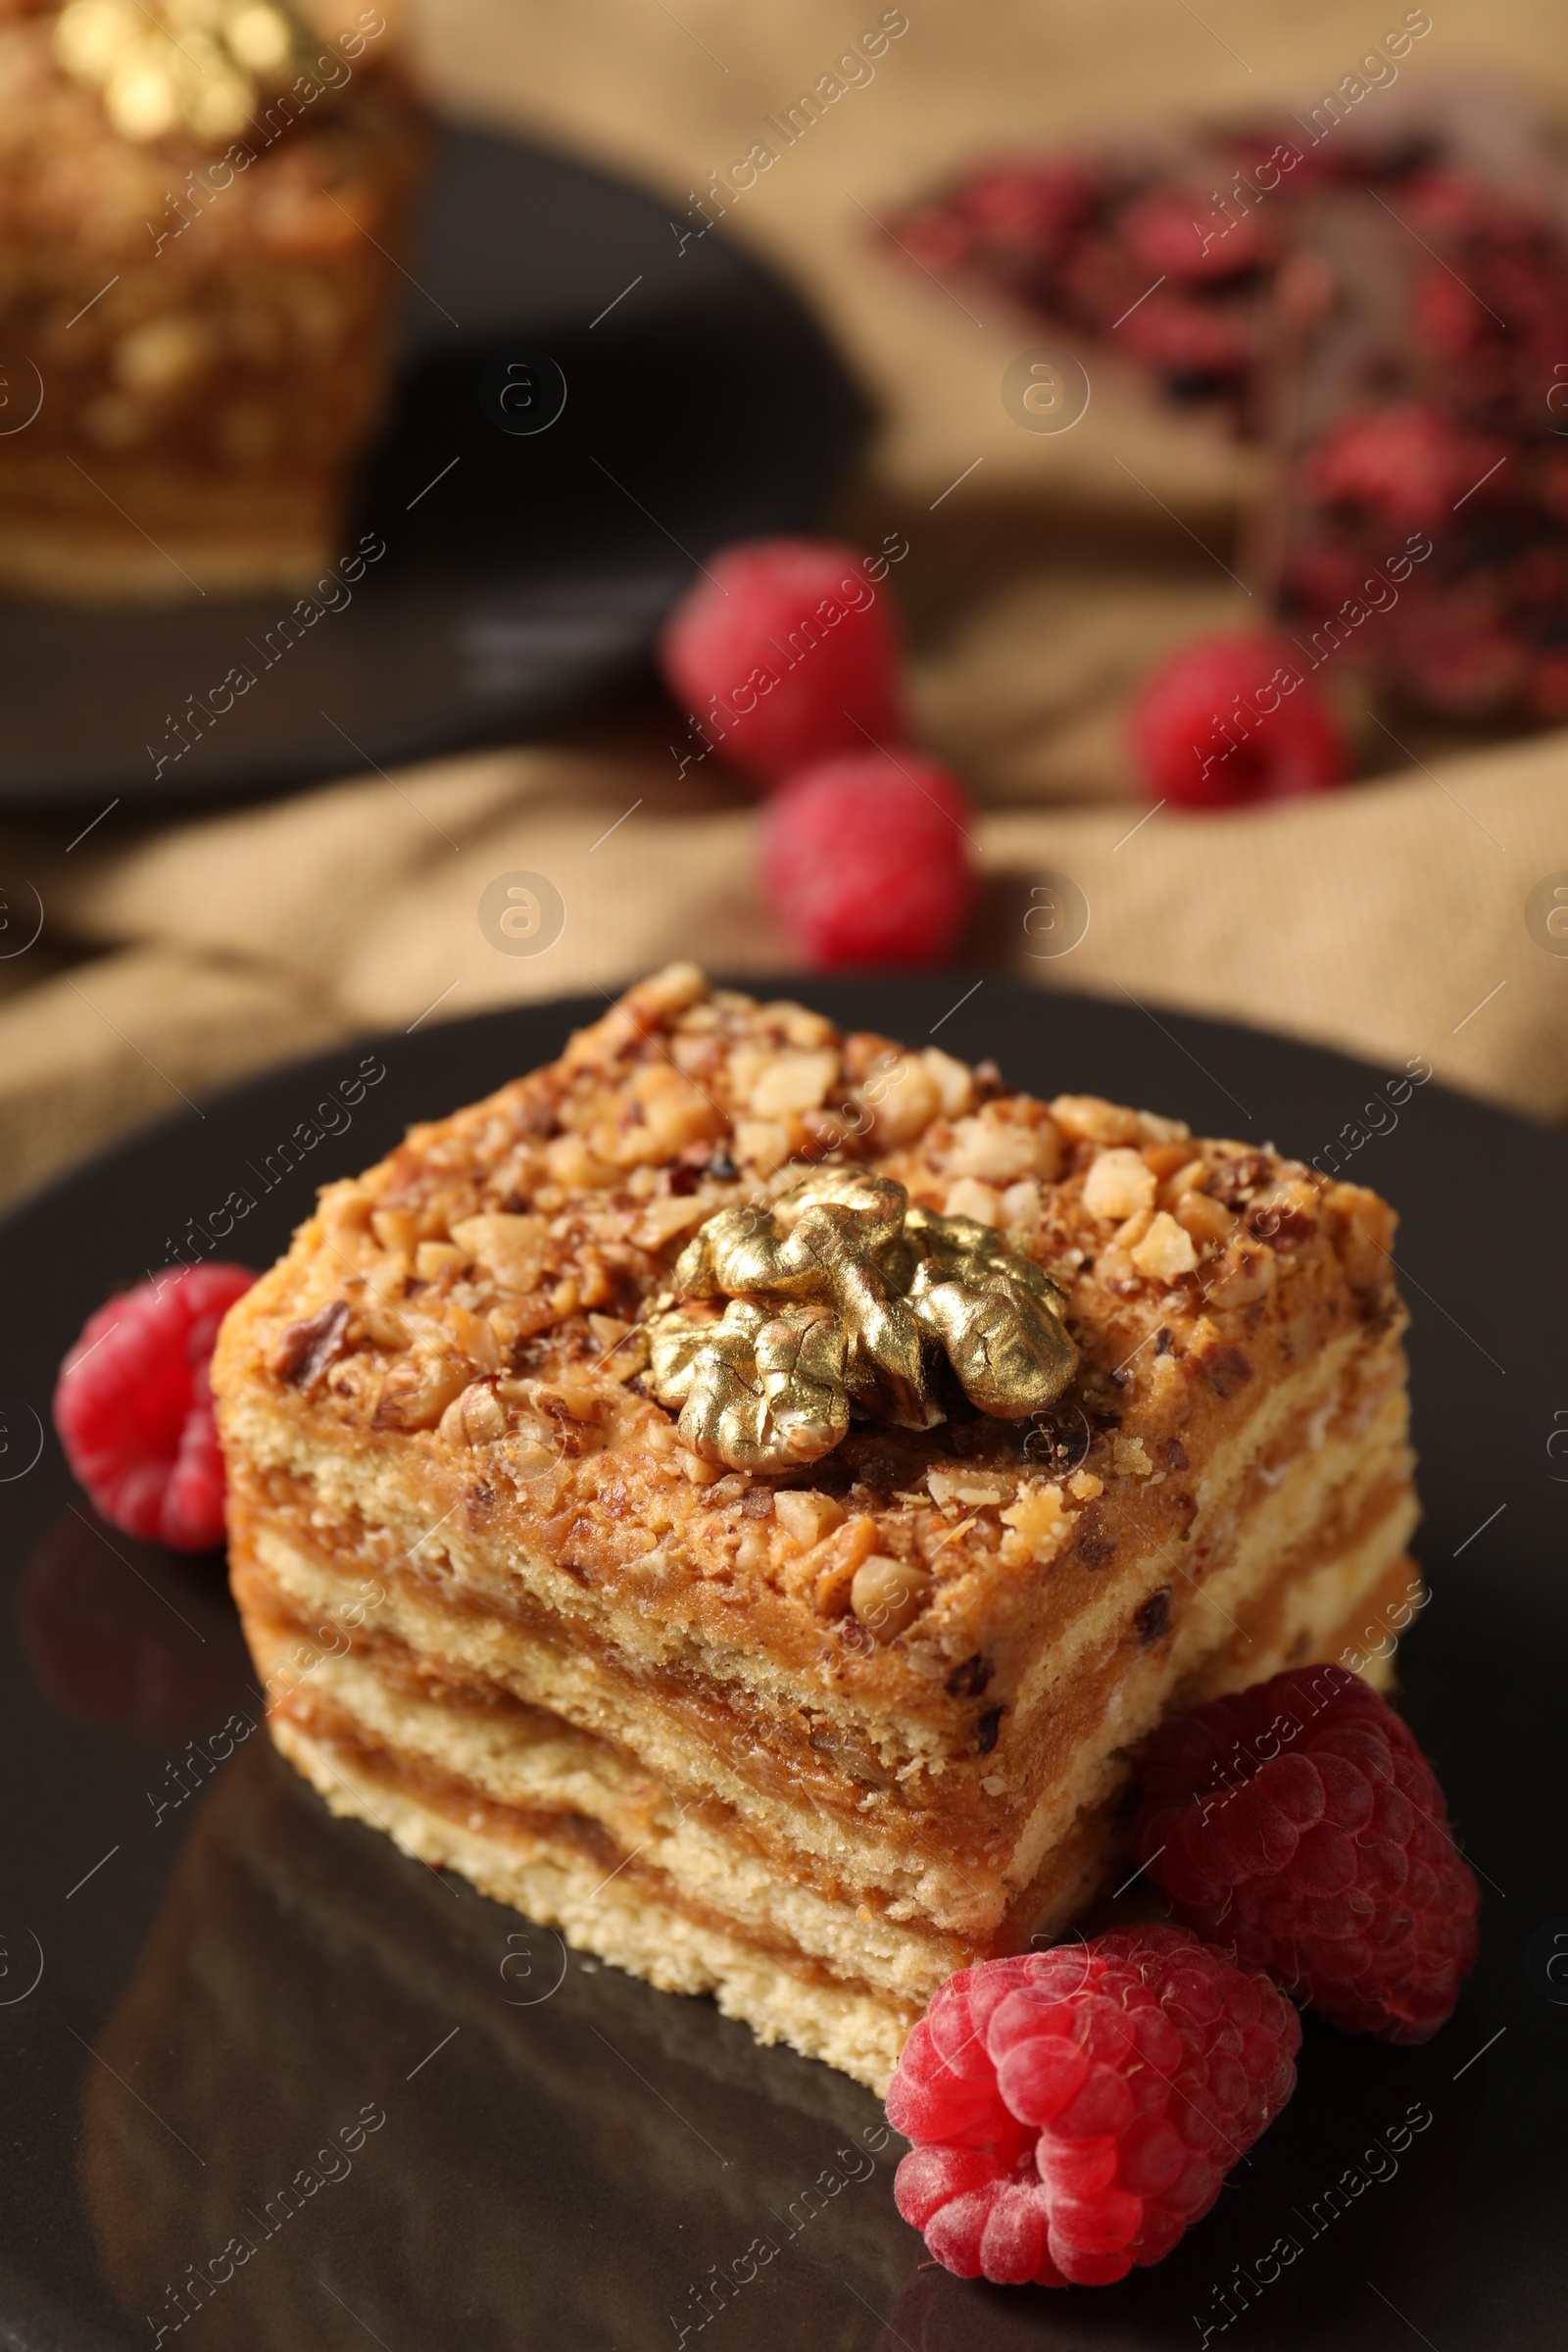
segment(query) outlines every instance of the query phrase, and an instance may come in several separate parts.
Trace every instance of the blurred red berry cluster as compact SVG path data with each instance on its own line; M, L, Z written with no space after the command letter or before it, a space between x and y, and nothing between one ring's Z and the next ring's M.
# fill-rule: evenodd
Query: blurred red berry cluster
M1186 142L1158 138L1103 152L1012 160L983 168L895 223L899 246L938 277L968 272L1051 322L1108 341L1178 399L1219 401L1242 422L1250 422L1252 379L1268 329L1267 294L1274 270L1291 243L1293 215L1303 200L1329 187L1398 180L1407 163L1403 151L1370 158L1364 142L1315 141L1303 127L1285 122L1240 125Z
M1344 633L1343 656L1400 704L1456 719L1568 718L1568 224L1544 196L1501 189L1471 172L1435 164L1401 188L1397 217L1372 221L1352 249L1340 228L1340 296L1308 339L1300 367L1301 407L1316 413L1329 386L1351 391L1289 453L1281 614L1297 631ZM1395 597L1378 585L1392 550L1414 553L1418 565ZM1370 597L1386 608L1363 634L1354 615Z
M1561 174L1522 113L1487 138L1489 100L1458 95L1377 122L1319 121L1319 114L1081 154L989 165L895 224L899 243L935 275L968 274L1064 331L1088 336L1145 371L1167 396L1216 407L1236 431L1269 444L1278 528L1277 615L1303 650L1303 676L1332 660L1334 678L1359 673L1396 704L1452 719L1568 718L1568 200Z

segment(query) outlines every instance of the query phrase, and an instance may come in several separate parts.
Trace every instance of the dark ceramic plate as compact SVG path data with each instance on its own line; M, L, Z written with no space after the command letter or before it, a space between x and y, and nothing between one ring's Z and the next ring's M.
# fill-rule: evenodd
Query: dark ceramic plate
M286 630L287 594L100 613L20 602L0 606L0 808L233 796L415 759L557 723L640 673L656 626L706 554L735 536L807 527L829 494L858 426L856 399L818 329L784 286L714 234L681 237L657 200L590 170L491 132L448 128L421 222L397 398L386 438L365 466L342 554L368 539L386 548L348 590L327 588L323 617ZM237 699L218 691L237 663L256 679ZM555 363L506 387L509 359ZM511 429L554 412L564 378L565 405L544 430Z
M1564 1297L1566 1143L1425 1084L1391 1110L1384 1072L1255 1034L1008 987L950 980L804 986L838 1018L985 1055L1035 1089L1102 1090L1325 1160L1329 1149L1399 1204L1427 1519L1418 1544L1435 1595L1403 1652L1404 1707L1438 1763L1486 1890L1484 1954L1456 2017L1424 2050L1397 2050L1309 2025L1297 2096L1203 2222L1160 2268L1106 2290L994 2290L932 2271L891 2202L894 2158L873 2098L827 2069L755 2043L705 2002L655 1993L325 1811L269 1750L219 1562L178 1560L94 1525L46 1433L54 1368L87 1312L243 1185L257 1198L242 1249L259 1265L282 1246L320 1181L366 1165L402 1131L553 1054L587 1004L497 1013L375 1047L384 1075L353 1101L356 1048L252 1084L116 1149L0 1224L5 1787L0 2341L32 2352L174 2343L245 2352L652 2351L655 2346L849 2352L1197 2352L1204 2342L1334 2352L1544 2352L1562 2343L1568 1954L1563 1759L1568 1381L1557 1325ZM281 1142L307 1120L338 1129L266 1190Z

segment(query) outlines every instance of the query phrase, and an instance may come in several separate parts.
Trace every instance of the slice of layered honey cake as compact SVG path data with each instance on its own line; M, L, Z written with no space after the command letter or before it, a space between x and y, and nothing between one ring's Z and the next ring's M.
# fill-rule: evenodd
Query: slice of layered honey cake
M1117 1863L1115 1811L1140 1744L1168 1711L1337 1652L1368 1615L1413 1589L1411 1462L1391 1210L1371 1192L1097 1098L1034 1099L935 1050L912 1054L790 1003L758 1004L678 965L641 984L551 1064L409 1139L363 1178L328 1188L288 1253L227 1315L213 1372L229 1473L232 1577L279 1745L328 1801L664 1988L713 1992L724 2011L880 2088L930 1994L955 1968L1062 1928Z

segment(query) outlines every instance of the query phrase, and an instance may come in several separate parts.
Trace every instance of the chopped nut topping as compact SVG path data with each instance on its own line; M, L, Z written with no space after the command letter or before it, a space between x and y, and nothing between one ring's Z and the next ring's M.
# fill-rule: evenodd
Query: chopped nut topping
M933 1581L923 1568L873 1552L857 1569L850 1591L850 1604L856 1618L874 1634L879 1642L891 1642L910 1624L927 1602L933 1590Z
M1002 1480L982 1477L970 1472L932 1470L927 1475L927 1486L934 1501L944 1508L954 1502L976 1508L998 1505L1008 1499L1010 1486Z
M416 1246L415 1253L415 1269L419 1280L427 1282L437 1280L444 1271L460 1269L466 1262L465 1251L453 1243L434 1241L421 1241Z
M921 1059L936 1089L941 1112L949 1118L956 1118L969 1107L974 1096L973 1076L967 1065L934 1047L928 1047L922 1053Z
M790 1157L791 1138L788 1130L776 1121L744 1119L737 1122L734 1135L734 1151L740 1162L753 1167L764 1176L770 1175Z
M656 1253L680 1235L691 1231L713 1213L717 1204L712 1191L705 1190L683 1197L669 1197L652 1200L630 1223L630 1238L640 1247Z
M833 1024L826 1016L785 999L766 1007L768 1014L781 1022L785 1039L790 1046L803 1050L818 1049L830 1045L834 1037Z
M1276 1277L1276 1263L1272 1252L1259 1243L1234 1249L1227 1255L1226 1268L1208 1288L1207 1296L1210 1306L1232 1308L1250 1304L1263 1298L1272 1290Z
M708 975L701 964L662 964L661 971L652 971L646 981L637 981L635 988L626 988L624 1001L628 1012L642 1013L653 1021L685 1011L708 994Z
M920 1056L894 1054L872 1066L859 1092L860 1104L871 1114L871 1141L877 1151L891 1151L911 1142L935 1117L942 1102L937 1084Z
M830 1616L840 1614L850 1605L852 1586L862 1563L874 1552L878 1534L876 1520L868 1514L860 1514L847 1522L830 1538L825 1562L816 1572L813 1583L813 1602L820 1613Z
M973 1177L1003 1185L1024 1176L1054 1178L1060 1166L1060 1136L1050 1120L1034 1127L991 1114L958 1119L944 1162L952 1175Z
M1091 1142L1103 1146L1130 1146L1141 1140L1141 1123L1137 1112L1096 1097L1084 1096L1060 1096L1050 1104L1051 1112L1058 1127L1073 1141Z
M439 1424L439 1436L450 1444L473 1446L494 1442L507 1435L508 1425L506 1412L492 1388L476 1382L465 1389L443 1411Z
M1130 1261L1130 1254L1149 1233L1153 1219L1153 1211L1147 1205L1136 1210L1124 1219L1112 1237L1109 1250L1101 1259L1102 1271L1111 1252Z
M1025 1230L1035 1227L1041 1215L1042 1200L1040 1185L1032 1178L1025 1178L1011 1184L1002 1193L999 1204L1001 1224L1008 1230Z
M644 1066L634 1082L634 1098L644 1113L642 1128L609 1140L607 1155L617 1163L664 1160L695 1142L715 1140L727 1123L709 1094L662 1057Z
M821 1106L838 1076L839 1056L834 1050L787 1053L764 1064L750 1089L750 1107L761 1118L774 1118L782 1114L805 1112Z
M306 1271L260 1318L271 1366L313 1390L313 1409L373 1453L446 1451L433 1468L466 1511L520 1512L528 1541L595 1587L622 1572L668 1616L752 1607L772 1631L776 1609L824 1676L946 1688L969 1753L995 1745L1006 1719L985 1701L1013 1687L1006 1627L1080 1606L1091 1576L1151 1541L1178 1544L1192 1530L1211 1425L1358 1319L1396 1314L1388 1256L1393 1220L1374 1197L1281 1158L1086 1097L1043 1105L930 1047L908 1054L878 1035L842 1036L818 1014L710 991L692 973L640 991L576 1040L562 1060L413 1138L358 1183L328 1188L303 1238ZM1129 1649L1174 1638L1175 1593L1106 1596ZM1085 1363L1067 1391L1074 1356L1059 1323L1067 1285ZM1015 1796L1012 1774L975 1766ZM957 1372L982 1412L956 1403Z
M1169 1282L1195 1269L1198 1261L1194 1243L1188 1232L1166 1210L1160 1210L1155 1215L1145 1236L1130 1251L1133 1264L1152 1279Z
M1123 1219L1153 1205L1157 1178L1137 1151L1122 1146L1100 1151L1084 1181L1083 1200L1086 1210L1097 1217Z
M313 1316L285 1327L270 1356L270 1369L281 1378L307 1390L312 1387L346 1348L349 1308L346 1300L334 1299Z
M1003 1510L1000 1516L1009 1532L1004 1537L1003 1559L1010 1566L1020 1566L1032 1560L1044 1563L1058 1549L1065 1533L1064 1498L1059 1484L1024 1485L1012 1505Z
M655 1022L678 1014L710 995L707 973L695 961L681 960L666 965L629 990L622 1002L634 1016L641 1015Z
M568 1134L553 1139L546 1148L546 1160L554 1183L564 1190L606 1190L617 1182L617 1169L599 1159L580 1136Z
M1174 1218L1200 1249L1223 1241L1234 1228L1236 1221L1231 1211L1204 1191L1185 1190L1175 1204Z
M411 1253L416 1247L417 1239L417 1218L411 1209L376 1207L370 1212L369 1222L372 1233L383 1249L390 1253Z
M1201 1156L1186 1158L1163 1178L1159 1192L1161 1206L1172 1207L1187 1193L1203 1185L1208 1173L1207 1163Z
M524 1294L538 1288L553 1256L547 1221L541 1216L493 1213L467 1217L452 1227L453 1242L469 1257L487 1269L501 1289Z
M745 1529L739 1539L736 1548L736 1564L746 1573L756 1573L764 1567L770 1555L770 1547L767 1536L761 1529L754 1525Z
M385 1299L381 1288L373 1276L366 1282L356 1312L356 1323L372 1346L400 1352L408 1347L411 1335L409 1326L402 1315Z
M948 1188L944 1204L947 1216L967 1218L986 1226L997 1227L1001 1220L1001 1198L995 1187L970 1176L963 1176Z
M780 1490L773 1495L773 1513L791 1540L803 1548L810 1548L842 1523L845 1515L842 1506L832 1497L815 1492Z
M421 1357L412 1356L395 1363L385 1379L374 1416L376 1426L410 1430L431 1428L439 1422L446 1409L467 1383L470 1369L459 1356L446 1355Z

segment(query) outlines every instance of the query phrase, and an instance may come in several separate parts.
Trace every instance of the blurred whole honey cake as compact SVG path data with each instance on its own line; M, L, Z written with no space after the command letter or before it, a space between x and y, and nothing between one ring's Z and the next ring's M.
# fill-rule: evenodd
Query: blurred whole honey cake
M689 964L643 982L551 1064L410 1138L365 1177L328 1188L288 1252L227 1314L212 1371L228 1472L231 1577L278 1745L327 1800L660 1987L714 1993L722 2010L882 2089L912 2023L954 1969L1058 1933L1120 1863L1115 1812L1142 1743L1169 1711L1338 1653L1367 1617L1413 1590L1411 1462L1392 1213L1372 1192L1096 1097L1031 1098L941 1052L840 1029L809 1008L715 990ZM349 1610L351 1636L329 1656L312 1637Z
M380 9L334 0L335 14L307 19L285 0L76 0L62 8L0 0L0 588L92 601L151 600L310 585L335 553L349 470L382 414L411 205L422 178L426 139L420 102Z

